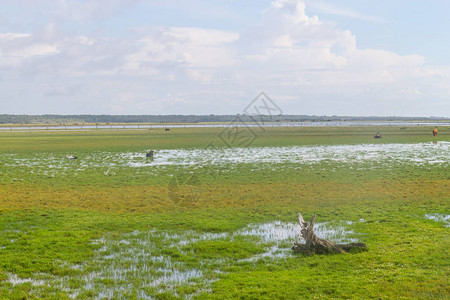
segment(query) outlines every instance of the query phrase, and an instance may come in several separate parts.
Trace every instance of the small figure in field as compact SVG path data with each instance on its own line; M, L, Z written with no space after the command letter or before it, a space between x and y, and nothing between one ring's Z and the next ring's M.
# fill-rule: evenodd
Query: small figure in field
M381 134L379 133L375 133L377 134L373 137L376 138L382 138Z
M438 132L437 128L433 129L433 136L437 136Z
M153 158L154 156L154 151L152 150L150 150L146 155L147 158Z
M78 158L75 156L71 156L67 155L66 157L69 159L73 159L75 160Z
M170 131L170 129L169 128L165 128L165 131Z

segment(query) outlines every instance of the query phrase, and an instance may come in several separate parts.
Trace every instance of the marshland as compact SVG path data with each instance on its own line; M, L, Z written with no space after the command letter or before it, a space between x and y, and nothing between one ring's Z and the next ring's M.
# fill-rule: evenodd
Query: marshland
M174 128L168 132L163 129L8 132L0 132L0 296L4 298L103 299L164 299L183 298L194 299L355 298L444 299L450 296L449 280L450 150L450 127L441 127L438 136L433 138L431 126L401 128L381 125L358 127L276 127L260 130L250 144L234 145L223 141L223 128ZM307 218L316 215L315 233L319 236L339 243L364 242L368 248L367 252L305 256L289 250L295 241L300 241L297 211ZM145 157L148 150L154 150L154 158ZM382 132L383 139L373 139L376 132Z

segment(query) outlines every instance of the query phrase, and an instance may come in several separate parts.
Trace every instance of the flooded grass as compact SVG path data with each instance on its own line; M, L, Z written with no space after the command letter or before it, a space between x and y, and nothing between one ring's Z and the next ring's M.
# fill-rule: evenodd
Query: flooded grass
M437 146L430 143L408 144L376 144L354 145L268 147L223 149L219 150L193 149L158 150L153 159L145 158L145 152L131 152L127 153L99 152L79 155L77 160L67 159L66 154L48 153L37 153L31 156L23 156L16 154L0 154L0 163L5 167L0 174L0 182L23 181L30 177L36 180L54 179L56 177L72 177L79 178L90 176L93 183L105 181L104 177L115 177L126 176L131 172L142 177L157 179L161 177L167 178L181 169L194 174L213 176L228 173L232 174L240 171L240 169L250 167L252 171L278 171L288 168L311 168L316 169L321 164L343 166L348 168L361 171L374 168L387 170L404 165L423 167L437 165L443 168L449 167L450 161L450 142L441 142Z
M276 221L262 224L250 224L237 231L220 233L188 231L182 232L174 232L157 230L139 231L117 235L107 235L91 242L99 247L92 261L65 267L76 271L70 276L59 277L36 273L33 278L21 278L15 274L9 274L7 279L13 286L30 284L35 295L41 294L38 288L52 287L75 297L82 295L92 295L97 298L110 298L125 299L132 294L143 299L162 292L179 298L182 289L191 288L192 293L184 292L184 296L192 297L208 291L214 281L219 280L217 275L227 274L226 269L245 263L253 263L261 259L277 262L288 257L294 257L290 249L294 242L299 240L299 224ZM357 241L357 239L348 237L354 233L347 228L352 222L315 223L316 235L339 243L344 242ZM219 252L212 255L190 251L203 246L206 241L213 250ZM218 245L232 246L235 242L242 248L240 252L231 253L225 248L218 247ZM74 283L82 287L74 288ZM251 247L257 250L252 252Z
M438 214L434 213L432 214L426 214L425 217L427 219L435 221L441 223L445 224L446 227L450 227L450 215Z
M205 149L188 149L160 150L156 152L154 158L146 158L146 152L131 152L127 153L101 152L92 153L81 156L76 161L67 159L66 154L38 153L30 157L11 154L0 154L0 161L4 166L13 168L22 167L39 170L47 170L63 171L75 168L80 171L90 168L116 168L120 167L143 168L156 168L160 166L200 166L208 164L213 165L260 164L283 164L287 163L306 164L315 164L325 161L355 164L359 164L367 162L381 162L387 166L393 161L419 165L430 164L448 164L450 160L450 142L441 142L437 145L430 143L408 144L376 144L354 145L306 146L275 147L239 148L225 148L217 150Z

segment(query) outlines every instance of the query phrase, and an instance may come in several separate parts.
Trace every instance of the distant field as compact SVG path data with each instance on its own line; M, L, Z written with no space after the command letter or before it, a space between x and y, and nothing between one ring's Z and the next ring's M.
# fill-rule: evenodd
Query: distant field
M155 298L159 299L188 298L246 299L305 298L446 299L450 297L449 275L450 187L450 127L439 127L438 137L431 136L432 127L377 126L373 127L257 128L247 131L222 128L181 128L177 129L34 132L0 132L0 298L28 298ZM318 235L340 242L361 241L367 243L369 251L362 253L305 257L291 253L289 249L297 238L296 214L299 210L307 218L316 213ZM155 149L155 158L145 158L145 152ZM373 139L376 132L381 132L382 139Z
M4 152L67 151L72 153L102 149L115 151L130 150L142 151L150 149L199 148L206 148L211 141L220 147L227 146L224 141L226 137L226 128L178 128L167 131L160 128L145 130L99 130L79 131L19 132L0 132L1 143L0 152ZM251 132L243 133L243 136L255 137L250 146L278 146L322 144L326 145L337 144L388 143L407 143L430 142L436 140L431 134L433 127L412 127L402 130L400 126L368 126L366 127L315 127L251 128ZM437 139L445 141L450 139L450 127L440 127ZM373 138L378 131L383 135L382 140Z

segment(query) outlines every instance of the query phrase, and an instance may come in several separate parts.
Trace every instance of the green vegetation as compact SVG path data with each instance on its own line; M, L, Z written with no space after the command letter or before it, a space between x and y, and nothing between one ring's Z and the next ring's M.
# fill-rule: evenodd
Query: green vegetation
M438 137L431 136L432 127L412 127L405 130L393 127L314 128L269 128L257 131L257 137L247 149L225 147L219 136L224 128L203 128L163 130L56 132L0 132L0 298L16 299L29 298L140 298L153 297L159 299L186 298L240 299L309 298L446 299L450 297L449 272L450 161L448 155L450 128L440 128ZM367 243L369 252L306 257L290 253L292 238L280 238L276 233L289 231L299 210L308 219L313 213L326 230L339 229L334 238L354 239ZM145 159L145 151L156 149L154 160ZM218 150L205 150L211 141ZM262 152L268 153L264 160L255 158ZM383 139L373 139L375 132L381 132ZM68 160L67 155L78 156L77 160ZM254 158L254 162L242 160L246 157ZM232 161L233 154L241 160Z
M176 128L167 132L162 129L140 130L113 130L109 131L93 130L70 132L61 131L39 132L0 132L0 153L62 152L74 154L79 153L89 153L96 150L115 151L144 151L148 149L177 149L206 148L211 141L219 147L225 147L223 140L218 137L227 128ZM306 127L294 128L286 127L252 128L252 131L256 137L251 145L256 147L269 146L315 145L367 144L390 143L409 143L432 142L436 139L431 135L433 126L413 127L403 130L396 126L368 126L366 127ZM439 127L439 133L437 140L448 141L450 133L450 127ZM377 139L373 138L376 132L381 132L383 139Z

